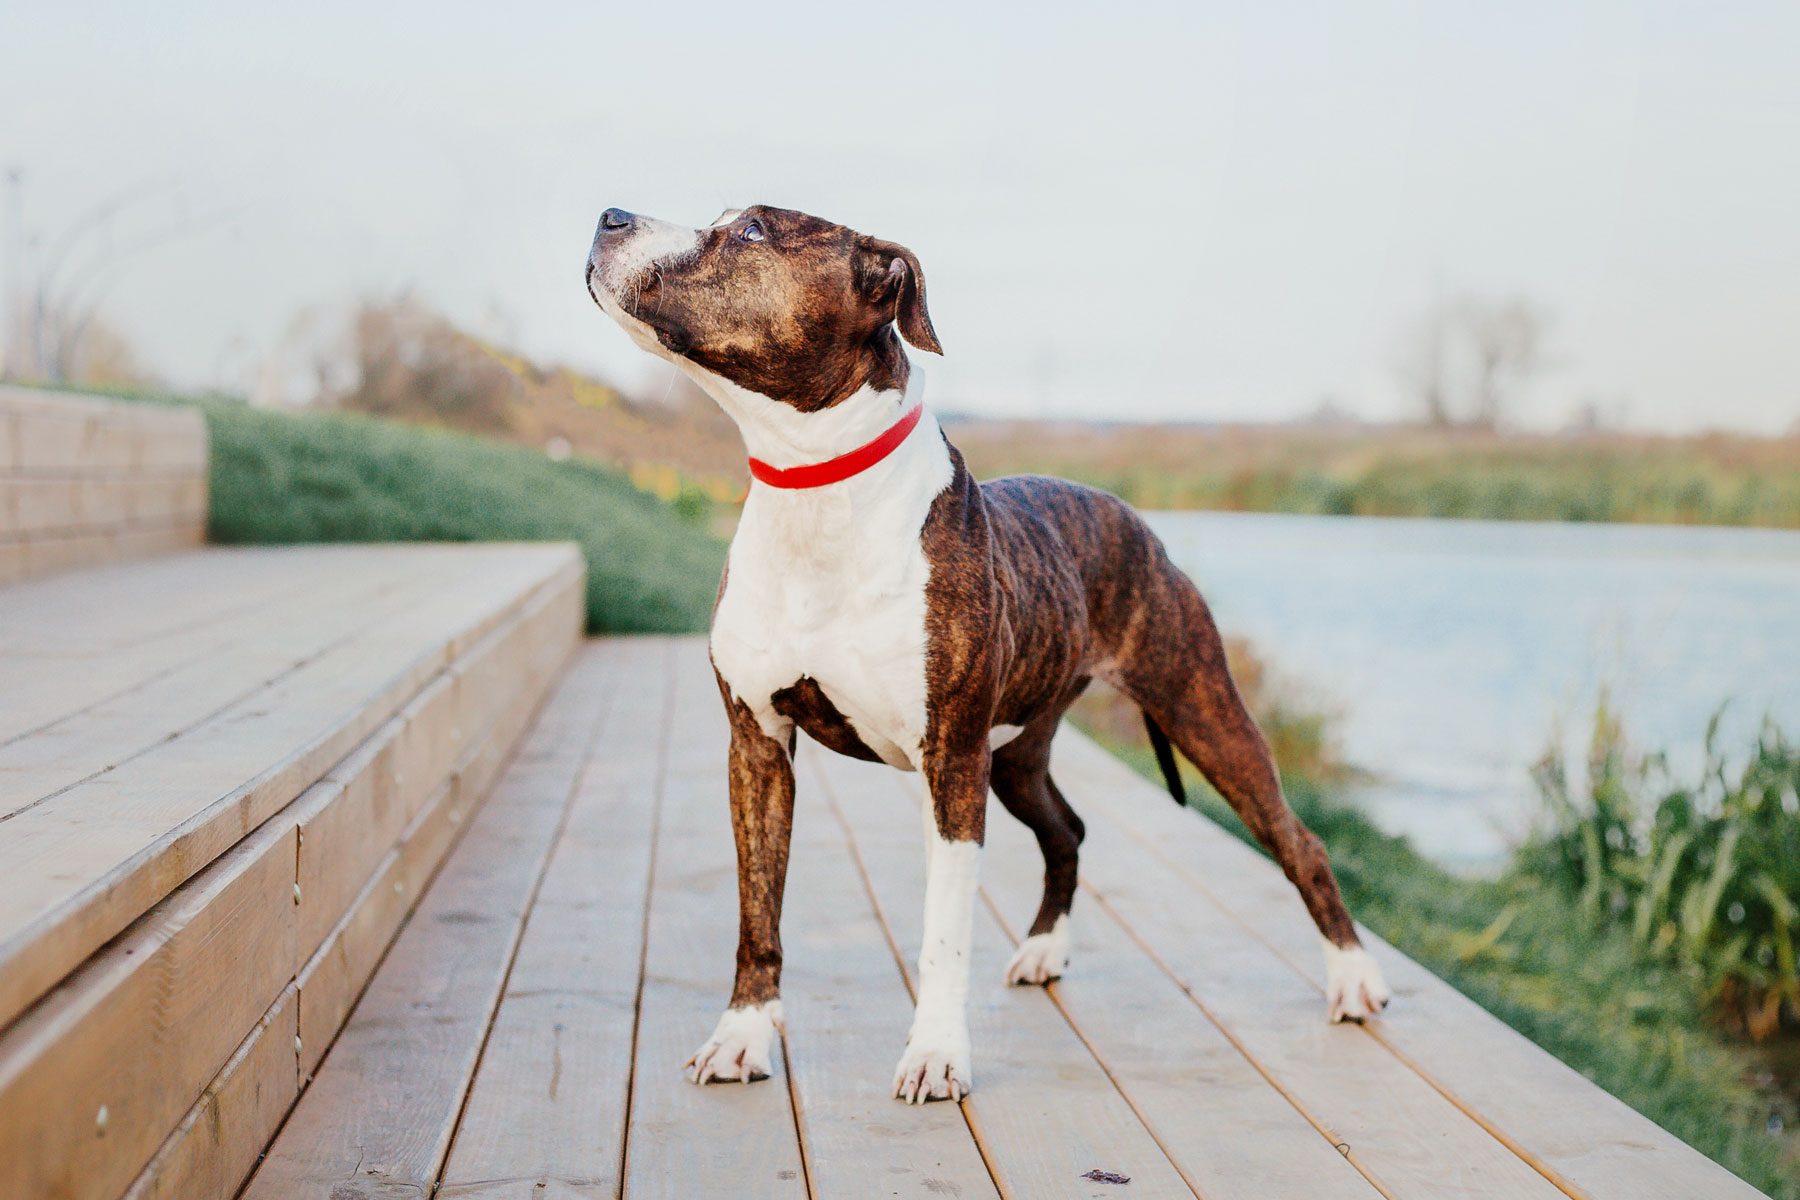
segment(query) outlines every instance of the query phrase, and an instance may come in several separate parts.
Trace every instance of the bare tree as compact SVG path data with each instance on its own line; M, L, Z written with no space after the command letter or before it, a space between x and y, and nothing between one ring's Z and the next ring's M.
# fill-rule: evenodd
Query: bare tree
M1494 429L1515 415L1519 400L1537 376L1550 365L1548 345L1549 318L1541 308L1522 298L1493 299L1467 295L1435 304L1408 329L1395 364L1396 376L1428 425Z
M1416 399L1423 421L1434 426L1446 426L1452 423L1449 398L1449 349L1451 326L1448 311L1441 305L1433 305L1407 332L1393 367L1403 389Z
M1471 424L1490 430L1498 426L1535 375L1546 365L1545 344L1548 319L1528 302L1517 298L1498 302L1466 301L1461 325L1473 356L1473 377L1471 381Z
M321 352L316 362L320 400L327 405L358 410L375 415L438 424L479 432L503 432L512 426L512 407L522 397L524 384L538 373L536 367L462 330L438 312L409 296L387 301L370 299L351 312L342 345Z

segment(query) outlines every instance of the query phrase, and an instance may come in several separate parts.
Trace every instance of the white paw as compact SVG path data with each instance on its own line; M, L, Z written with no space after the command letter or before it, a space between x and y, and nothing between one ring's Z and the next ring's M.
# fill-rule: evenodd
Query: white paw
M1068 970L1069 946L1068 915L1057 917L1050 932L1029 936L1018 948L1007 968L1006 979L1008 985L1030 984L1042 985L1061 977Z
M749 1082L767 1078L772 1074L772 1047L783 1018L780 999L775 999L759 1005L727 1009L720 1019L711 1037L685 1064L687 1077L697 1085L716 1080Z
M897 1067L894 1084L895 1096L908 1103L916 1104L935 1099L959 1100L971 1093L973 1083L970 1062L970 1043L966 1024L960 1020L934 1019L916 1019L905 1051Z
M1367 951L1358 946L1341 948L1326 942L1327 989L1328 1017L1332 1023L1344 1021L1360 1022L1384 1009L1389 1002L1390 993L1377 962Z

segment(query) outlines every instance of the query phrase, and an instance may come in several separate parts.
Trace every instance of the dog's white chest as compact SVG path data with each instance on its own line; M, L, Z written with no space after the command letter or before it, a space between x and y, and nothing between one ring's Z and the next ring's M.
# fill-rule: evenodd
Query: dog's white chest
M926 586L931 572L919 536L932 499L949 480L949 462L934 429L912 455L895 454L892 471L878 470L839 486L800 492L753 490L732 545L725 588L714 618L711 641L714 662L732 693L749 707L766 733L785 740L789 722L773 709L772 694L810 676L870 749L893 767L917 769L926 720Z

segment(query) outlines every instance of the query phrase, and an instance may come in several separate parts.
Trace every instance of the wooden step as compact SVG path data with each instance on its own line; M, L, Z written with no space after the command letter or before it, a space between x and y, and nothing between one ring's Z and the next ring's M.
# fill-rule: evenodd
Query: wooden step
M0 673L32 697L0 710L0 1008L11 1024L0 1037L0 1196L117 1197L130 1185L168 1196L208 1196L227 1148L249 1137L259 1149L331 1039L397 928L491 784L580 635L584 573L575 548L556 544L209 551L32 582L0 591ZM85 652L78 627L96 616L94 589L124 605L102 655Z
M75 568L195 547L203 540L207 508L208 437L203 417L193 409L108 401L92 397L0 386L0 584Z

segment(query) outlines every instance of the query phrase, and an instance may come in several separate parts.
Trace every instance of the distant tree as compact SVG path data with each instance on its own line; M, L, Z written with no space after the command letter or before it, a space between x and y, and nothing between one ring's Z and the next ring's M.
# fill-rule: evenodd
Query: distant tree
M1428 424L1441 427L1452 424L1448 392L1450 325L1449 313L1443 305L1434 305L1405 332L1394 366L1395 373L1403 389L1417 405L1421 419Z
M512 407L536 369L459 328L441 314L409 296L393 300L364 302L350 314L342 345L324 349L316 359L320 400L328 406L352 409L378 416L440 424L475 432L504 432L512 425Z
M1517 402L1537 376L1550 365L1548 346L1549 317L1541 308L1523 298L1493 299L1467 295L1435 304L1407 330L1394 365L1396 377L1427 425L1494 429L1516 414Z

